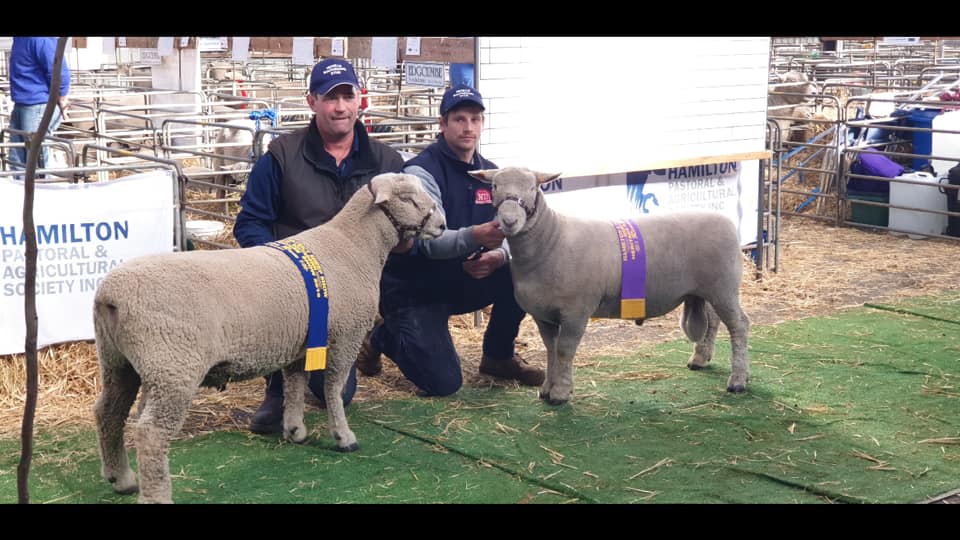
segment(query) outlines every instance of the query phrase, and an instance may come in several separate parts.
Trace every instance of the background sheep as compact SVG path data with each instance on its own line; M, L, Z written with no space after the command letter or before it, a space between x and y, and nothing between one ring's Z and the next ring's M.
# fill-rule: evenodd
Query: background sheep
M497 218L512 250L511 271L518 304L535 319L548 353L547 374L539 396L554 406L568 401L573 387L573 359L590 317L619 318L621 294L621 252L617 233L611 221L581 219L560 214L548 208L538 185L557 179L559 175L537 173L524 168L472 171L474 177L492 183L493 203L498 209ZM726 387L731 392L744 392L748 378L747 346L749 321L738 303L743 264L734 223L722 215L700 211L636 218L645 245L647 274L646 291L646 318L661 316L684 304L681 326L697 347L687 364L690 369L702 369L712 358L719 317L729 329L732 346L732 371Z
M137 448L142 502L172 502L167 453L170 439L179 432L190 404L199 386L223 387L227 382L253 378L282 368L285 381L283 431L285 439L301 443L308 435L302 419L306 378L303 369L309 310L303 277L293 261L277 249L262 246L242 249L172 253L134 258L108 273L95 296L94 323L102 383L95 410L103 477L121 494L138 490L135 474L129 467L123 437L124 422L142 384L143 394L134 439ZM330 292L327 361L325 391L329 430L343 452L359 448L343 412L342 390L367 329L371 328L378 309L379 279L388 254L401 237L434 238L446 227L443 217L415 175L382 174L352 196L343 210L327 223L289 238L301 242L321 263Z
M238 185L245 182L253 165L255 134L257 130L257 121L247 118L241 118L227 121L222 123L233 127L221 127L214 140L215 146L213 151L221 157L213 158L212 167L213 171L237 171L230 174L214 176L212 182L222 185ZM260 148L259 155L266 153L271 137L260 137Z
M776 75L777 82L768 86L768 113L779 127L783 140L791 140L806 141L806 133L802 130L791 130L795 126L815 117L816 109L816 96L822 93L820 87L803 72L792 71ZM795 119L789 119L784 117L791 117Z

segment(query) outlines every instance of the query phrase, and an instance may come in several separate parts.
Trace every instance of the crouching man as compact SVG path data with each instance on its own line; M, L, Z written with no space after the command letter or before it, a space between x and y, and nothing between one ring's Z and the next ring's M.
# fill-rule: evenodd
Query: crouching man
M460 85L447 90L441 101L438 140L405 164L404 172L417 175L445 213L448 230L436 240L410 242L406 252L390 254L381 279L380 311L383 317L367 337L358 357L357 368L366 375L375 376L382 370L381 353L390 358L424 396L444 396L456 392L462 385L461 365L447 323L450 315L467 313L492 305L492 312L484 335L480 373L500 378L517 380L522 385L539 386L544 382L544 370L529 365L515 350L515 342L524 313L515 300L509 265L509 252L497 223L489 186L469 176L467 171L498 168L476 151L483 125L485 108L480 94L470 86Z

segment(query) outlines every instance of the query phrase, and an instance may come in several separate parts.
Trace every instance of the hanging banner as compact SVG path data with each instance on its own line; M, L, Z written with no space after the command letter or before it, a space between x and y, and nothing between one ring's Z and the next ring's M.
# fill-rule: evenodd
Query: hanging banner
M169 171L152 171L107 182L84 184L37 184L35 188L34 219L37 235L37 259L36 300L38 319L38 348L61 342L93 339L93 300L97 287L107 273L130 258L153 253L172 252L174 244L174 177ZM24 192L23 183L0 178L0 354L23 353L25 343L24 295L25 289L25 243L22 217Z
M756 241L758 201L758 163L754 161L719 163L605 175L562 178L541 187L551 208L564 214L593 219L614 219L633 218L662 213L695 210L706 210L726 215L737 226L741 245L748 245Z

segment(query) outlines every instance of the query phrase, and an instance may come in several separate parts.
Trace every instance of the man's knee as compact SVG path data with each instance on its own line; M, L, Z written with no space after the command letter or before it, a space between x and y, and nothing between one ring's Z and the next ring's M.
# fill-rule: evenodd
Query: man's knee
M451 395L457 392L462 386L462 374L458 372L444 377L434 378L418 386L423 396L440 397Z

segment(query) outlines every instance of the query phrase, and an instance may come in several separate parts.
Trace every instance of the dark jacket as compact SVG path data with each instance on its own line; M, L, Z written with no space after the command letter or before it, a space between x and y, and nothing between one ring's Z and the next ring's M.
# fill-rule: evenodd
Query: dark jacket
M403 160L399 153L384 144L369 138L361 122L356 122L354 150L350 153L348 170L338 170L332 157L323 150L323 143L315 124L312 120L309 126L292 133L281 135L270 144L268 153L258 161L250 175L247 189L241 200L241 209L233 232L241 246L246 247L284 238L326 222L339 212L354 193L377 175L386 172L399 172L403 165Z
M490 194L490 186L470 176L467 171L498 168L475 151L473 163L464 163L452 152L441 134L436 142L427 147L420 154L406 162L405 167L420 166L432 175L440 190L447 228L452 230L488 222L494 219L496 214ZM463 274L462 263L465 258L442 260L430 259L415 251L407 254L393 254L388 258L381 282L381 298L385 309L392 309L400 305L411 305L435 288L433 284L459 277Z

